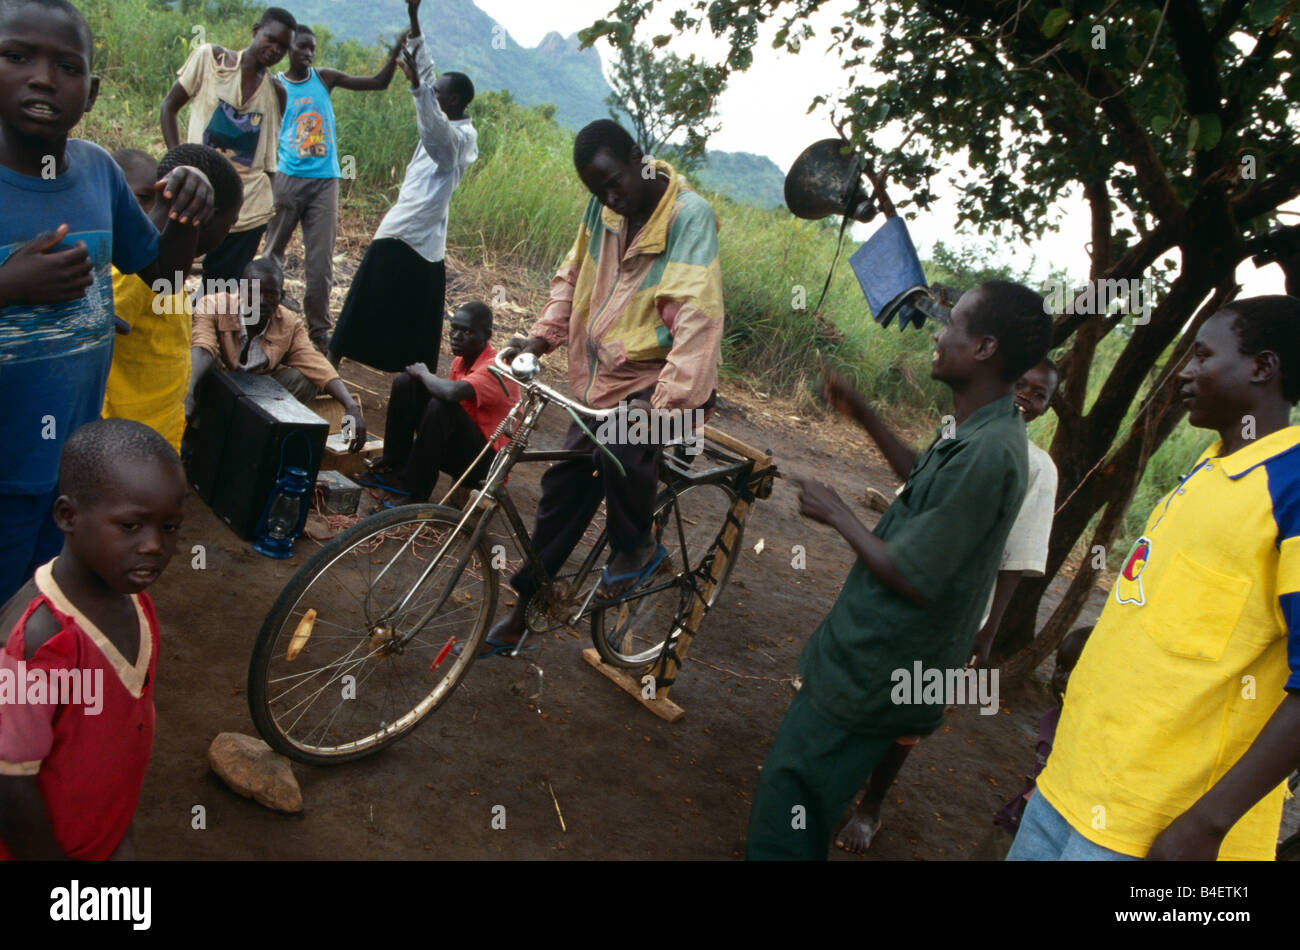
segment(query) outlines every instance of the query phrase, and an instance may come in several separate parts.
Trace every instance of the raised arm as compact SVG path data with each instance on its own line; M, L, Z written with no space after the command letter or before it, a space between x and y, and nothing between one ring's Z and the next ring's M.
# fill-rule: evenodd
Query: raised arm
M915 604L924 605L928 600L891 559L888 545L865 526L852 512L839 494L821 482L796 476L792 478L799 487L801 511L803 515L833 528L843 537L866 568L891 590Z
M381 91L387 89L393 79L402 47L410 31L404 29L391 49L387 60L382 68L372 77L353 76L334 69L326 68L317 69L317 75L329 91L338 88L354 91Z
M873 439L898 478L906 481L914 464L916 453L912 448L904 444L868 406L859 392L845 379L832 371L828 375L823 385L822 395L828 404L846 416L858 422Z
M153 186L161 193L160 199L168 203L168 219L159 237L157 260L138 272L141 279L152 285L158 278L169 279L175 272L186 273L192 264L197 248L199 225L207 222L213 214L213 190L207 177L198 169L190 166L179 166Z
M422 37L412 36L407 45L407 52L412 59L415 73L411 90L416 110L417 127L421 143L429 155L441 168L453 165L458 157L461 146L461 139L438 103L432 87L437 78L430 52Z

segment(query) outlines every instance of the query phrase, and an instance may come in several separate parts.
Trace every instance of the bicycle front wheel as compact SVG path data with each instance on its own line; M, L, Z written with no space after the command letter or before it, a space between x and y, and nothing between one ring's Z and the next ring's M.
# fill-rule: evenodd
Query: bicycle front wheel
M669 551L663 567L644 586L652 592L591 613L591 627L594 644L605 663L628 669L642 669L658 659L677 622L689 612L702 582L707 553L724 559L718 581L705 601L710 609L719 597L736 560L743 537L743 525L730 552L715 546L736 497L725 484L693 484L677 492L664 491L657 502L652 524L656 539Z
M457 531L460 511L427 503L393 508L366 519L331 540L297 572L276 600L258 636L249 667L249 710L260 734L274 749L302 763L339 764L369 755L407 734L449 697L473 661L496 608L497 582L485 540L469 548L474 521Z

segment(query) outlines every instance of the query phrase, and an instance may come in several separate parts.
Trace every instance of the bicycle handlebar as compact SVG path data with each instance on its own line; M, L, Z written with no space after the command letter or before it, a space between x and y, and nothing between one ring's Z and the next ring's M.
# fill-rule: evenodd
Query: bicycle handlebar
M515 364L521 359L532 354L521 354L518 349L506 348L496 353L494 370L506 376L524 388L539 392L550 401L555 402L584 416L599 419L610 417L618 411L617 407L606 409L596 409L574 401L542 383L535 378L537 372L540 368L534 356L532 368L521 364L517 369Z

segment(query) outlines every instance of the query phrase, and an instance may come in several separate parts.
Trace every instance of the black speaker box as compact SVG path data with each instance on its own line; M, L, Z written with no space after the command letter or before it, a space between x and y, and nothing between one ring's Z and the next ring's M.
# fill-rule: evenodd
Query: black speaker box
M233 373L214 369L202 380L196 394L196 424L187 436L192 448L188 471L192 486L217 515L245 540L255 540L258 524L283 467L296 466L306 470L309 483L315 483L329 429L327 422L303 405L271 377L257 374Z

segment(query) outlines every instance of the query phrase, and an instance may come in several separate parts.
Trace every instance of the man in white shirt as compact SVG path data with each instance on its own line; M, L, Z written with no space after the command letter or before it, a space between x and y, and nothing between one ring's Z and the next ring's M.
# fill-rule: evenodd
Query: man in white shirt
M437 367L444 312L445 280L444 262L449 202L468 166L477 158L477 133L464 111L474 97L474 86L464 74L449 71L437 76L417 18L420 0L407 0L411 32L399 63L411 84L420 141L407 170L397 201L384 218L354 278L329 345L329 358L336 367L345 356L382 371L397 372L418 361Z
M1058 485L1058 472L1049 454L1029 439L1028 446L1028 478L1025 496L1007 541L984 621L975 641L972 667L987 667L991 646L1009 602L1022 576L1042 576L1045 570ZM885 796L919 737L908 736L898 739L874 770L863 792L862 799L835 837L836 845L853 853L865 853L881 825L881 813ZM1016 381L1013 392L1014 402L1027 425L1046 411L1059 382L1059 373L1054 363L1046 358Z

